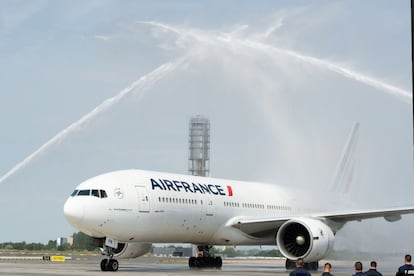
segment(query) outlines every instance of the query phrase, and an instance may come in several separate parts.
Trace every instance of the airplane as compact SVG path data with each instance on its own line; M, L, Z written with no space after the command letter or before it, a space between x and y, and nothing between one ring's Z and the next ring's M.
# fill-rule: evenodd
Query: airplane
M401 215L414 213L414 206L368 210L346 210L334 211L328 206L321 210L309 202L317 200L315 196L300 192L289 187L273 184L240 181L139 170L121 170L107 173L88 179L77 186L64 204L64 215L71 225L93 238L101 246L102 254L106 256L101 262L100 267L102 271L118 271L119 264L116 258L133 258L144 255L150 250L153 243L185 243L197 245L199 255L190 257L188 263L190 268L222 267L222 258L209 253L213 245L276 245L281 253L286 259L285 268L290 269L295 268L295 260L303 258L309 270L318 270L318 261L326 257L333 246L335 234L348 222L380 217L391 222L401 220ZM335 173L334 185L339 187L338 178L346 185L350 177L344 172L352 169L352 154L359 125L355 123Z

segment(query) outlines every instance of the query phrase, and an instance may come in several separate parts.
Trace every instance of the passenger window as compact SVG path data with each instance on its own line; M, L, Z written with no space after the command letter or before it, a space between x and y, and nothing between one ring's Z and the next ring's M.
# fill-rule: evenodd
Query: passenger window
M70 195L73 197L77 195L78 191L79 190L74 190L72 194Z
M101 196L99 197L103 198L107 198L107 195L105 190L100 190L100 192Z
M92 191L91 195L99 198L100 196L99 195L99 191L97 190L92 190Z
M89 196L90 194L90 190L80 190L78 194L78 196Z

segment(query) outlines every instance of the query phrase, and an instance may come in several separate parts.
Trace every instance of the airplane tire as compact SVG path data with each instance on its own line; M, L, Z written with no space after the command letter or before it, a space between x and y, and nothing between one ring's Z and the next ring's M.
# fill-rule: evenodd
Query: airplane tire
M286 259L285 266L286 269L288 270L295 269L296 267L296 262L292 260L288 259Z
M197 267L200 268L208 267L208 261L209 263L208 257L198 257L196 263Z
M211 267L220 268L222 267L222 258L220 257L190 257L188 263L190 268L207 268Z
M318 261L314 262L305 263L304 268L310 271L317 271L319 267Z
M190 257L189 260L189 267L192 268L196 267L196 257Z
M317 271L319 267L319 265L317 261L315 262L310 262L309 265L309 270L313 271Z
M117 260L116 259L112 259L108 260L107 259L103 259L100 264L100 267L102 271L117 271L119 268L119 264Z
M108 263L107 259L102 259L104 260L101 260L100 266L102 271L108 271Z
M213 263L215 268L221 268L222 266L222 258L220 257L215 257Z
M117 271L119 267L119 264L117 260L115 259L111 259L109 262L108 270L111 271Z

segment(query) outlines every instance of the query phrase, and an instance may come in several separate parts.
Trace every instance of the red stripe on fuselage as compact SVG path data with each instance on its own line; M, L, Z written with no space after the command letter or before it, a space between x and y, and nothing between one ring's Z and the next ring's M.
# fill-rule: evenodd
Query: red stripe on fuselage
M228 196L233 196L232 186L231 188L231 186L227 186L228 194Z

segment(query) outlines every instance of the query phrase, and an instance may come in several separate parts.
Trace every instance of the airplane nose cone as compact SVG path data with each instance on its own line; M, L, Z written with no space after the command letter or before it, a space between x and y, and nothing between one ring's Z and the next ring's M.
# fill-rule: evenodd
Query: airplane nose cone
M78 200L74 198L69 198L66 202L64 206L64 214L68 222L73 226L77 228L78 228L84 217L84 208L83 203Z

